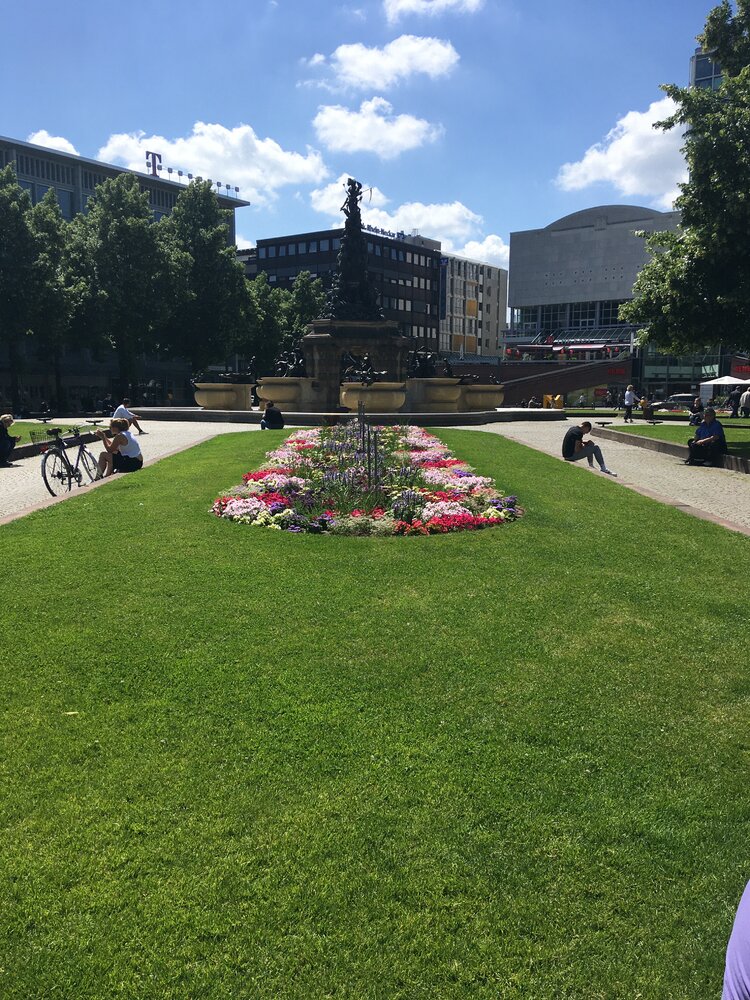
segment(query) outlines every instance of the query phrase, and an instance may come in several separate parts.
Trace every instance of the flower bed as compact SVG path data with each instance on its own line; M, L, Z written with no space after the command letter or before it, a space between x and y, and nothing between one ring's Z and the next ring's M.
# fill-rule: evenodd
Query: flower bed
M339 426L296 431L280 447L268 453L263 468L244 474L242 483L216 499L210 511L219 517L240 523L296 532L360 535L425 535L497 527L524 514L515 496L503 496L490 478L477 475L464 461L454 457L441 441L418 426L366 428L353 422Z

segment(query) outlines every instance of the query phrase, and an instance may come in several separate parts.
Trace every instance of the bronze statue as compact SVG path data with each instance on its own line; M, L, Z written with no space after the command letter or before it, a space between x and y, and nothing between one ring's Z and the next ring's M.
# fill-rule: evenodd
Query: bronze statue
M377 322L383 320L384 316L378 301L378 295L368 271L367 244L362 232L360 205L362 194L362 184L351 177L347 182L347 197L342 207L345 218L345 226L337 261L337 268L327 300L327 319Z

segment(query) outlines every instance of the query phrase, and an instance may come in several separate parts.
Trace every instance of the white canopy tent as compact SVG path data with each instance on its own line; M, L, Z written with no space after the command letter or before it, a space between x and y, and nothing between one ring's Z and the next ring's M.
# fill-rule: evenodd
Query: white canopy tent
M704 403L714 395L715 389L723 387L727 388L737 386L750 385L750 379L745 379L729 376L724 376L718 378L702 382L700 385L700 394L701 398Z

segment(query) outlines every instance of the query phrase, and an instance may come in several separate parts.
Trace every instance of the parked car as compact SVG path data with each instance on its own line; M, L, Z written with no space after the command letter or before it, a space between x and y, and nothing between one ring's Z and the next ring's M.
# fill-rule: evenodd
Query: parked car
M696 397L696 393L677 393L669 396L665 402L658 404L660 409L671 410L679 410L681 409L690 410Z

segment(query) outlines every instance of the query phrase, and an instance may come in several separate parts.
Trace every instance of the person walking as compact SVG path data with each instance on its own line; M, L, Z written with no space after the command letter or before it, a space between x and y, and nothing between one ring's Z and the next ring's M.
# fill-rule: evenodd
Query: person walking
M736 386L729 395L727 401L731 409L730 418L739 418L739 410L742 394L739 387Z
M742 411L742 415L746 418L750 417L750 384L741 396L740 401L740 407Z
M627 386L624 398L624 406L625 412L624 423L634 423L632 415L633 408L637 402L637 395L632 384Z

